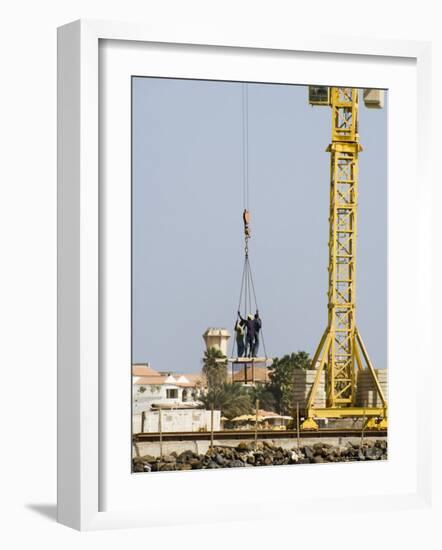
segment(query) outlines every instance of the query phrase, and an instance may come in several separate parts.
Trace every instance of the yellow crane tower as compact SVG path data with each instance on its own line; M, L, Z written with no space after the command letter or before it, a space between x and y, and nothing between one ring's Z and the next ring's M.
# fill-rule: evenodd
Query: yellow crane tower
M358 102L359 90L354 88L328 87L309 87L309 102L313 105L325 105L331 107L332 121L332 141L327 150L330 154L331 183L330 188L329 245L328 323L311 363L317 370L306 407L306 416L301 429L318 429L316 419L323 418L361 417L366 419L366 428L387 428L387 402L356 324L356 254L358 186L358 156L362 148L359 142L358 127ZM363 370L364 364L370 373L381 402L379 407L356 407L356 369ZM364 100L367 107L382 107L383 92L378 90L364 90ZM325 369L326 405L323 409L314 405L322 374Z

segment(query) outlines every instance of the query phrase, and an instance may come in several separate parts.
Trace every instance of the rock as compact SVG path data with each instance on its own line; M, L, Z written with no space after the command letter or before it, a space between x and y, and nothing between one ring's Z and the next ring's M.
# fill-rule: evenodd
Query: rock
M214 457L213 457L215 462L219 465L222 466L224 465L226 461L221 454L217 453L215 453Z
M310 460L314 458L314 453L311 447L307 446L306 445L303 449L303 450L305 457L309 459Z
M374 446L366 449L365 454L366 459L371 460L377 460L381 459L383 454L382 450L378 447Z
M192 469L200 469L202 466L202 461L197 457L192 457L194 458L190 458L187 463L190 465L191 465Z
M176 457L172 455L166 455L161 458L162 462L168 463L172 463L176 461Z
M293 463L298 463L301 457L300 457L296 451L290 451L290 461Z
M156 458L150 455L145 455L139 458L138 459L139 460L145 463L152 463L156 461ZM138 460L136 459L134 459L134 460Z
M246 463L248 459L250 453L244 454L246 453L239 453L237 458L243 462ZM251 454L253 454L252 452Z
M192 466L188 463L177 463L176 468L176 470L184 471L187 470L191 470L192 468Z
M194 452L190 450L185 450L187 451L183 451L177 458L177 461L182 462L187 462L189 459L194 458L197 456Z
M187 450L179 454L173 452L160 458L149 455L134 458L132 462L132 469L133 473L177 470L184 471L194 469L216 469L230 467L245 467L334 462L342 462L372 460L381 460L387 458L387 441L381 440L366 439L361 446L359 442L352 443L348 441L344 444L335 446L328 443L321 442L310 445L304 445L300 450L296 447L290 450L284 449L266 441L262 442L241 442L235 447L215 447L203 455Z
M263 465L264 455L261 453L255 453L255 465L258 466Z
M250 444L245 442L241 442L236 446L236 450L241 451L248 451L252 450L252 444Z
M338 449L334 447L330 446L329 447L324 449L324 451L323 456L329 460L336 457L338 452Z
M215 447L214 450L214 456L219 455L223 460L229 459L234 457L234 450L230 448L226 447Z

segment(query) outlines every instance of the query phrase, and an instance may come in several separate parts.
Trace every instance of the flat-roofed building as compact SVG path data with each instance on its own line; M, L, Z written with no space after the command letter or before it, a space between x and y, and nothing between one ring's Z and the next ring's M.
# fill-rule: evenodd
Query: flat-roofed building
M202 376L197 374L186 375L167 372L159 372L154 369L147 363L144 364L139 363L132 365L133 387L133 413L149 410L156 406L173 406L177 407L184 404L197 406L197 399L204 386L204 381Z

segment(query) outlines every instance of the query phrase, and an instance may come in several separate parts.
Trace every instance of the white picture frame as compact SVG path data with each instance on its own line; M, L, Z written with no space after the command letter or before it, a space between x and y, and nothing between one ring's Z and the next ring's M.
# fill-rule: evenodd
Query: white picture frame
M308 509L307 513L322 514L339 504L339 511L351 511L357 503L359 510L423 509L431 505L431 433L427 420L429 396L426 392L431 362L428 343L430 328L430 251L419 243L430 242L429 213L431 190L428 168L428 126L431 115L428 85L430 78L430 44L423 42L396 41L355 38L295 36L289 39L271 40L228 36L213 43L202 34L172 31L167 35L139 25L114 22L79 21L60 27L58 34L58 286L58 521L80 530L233 520L235 511L219 506L211 508L195 501L182 506L161 499L161 487L169 483L200 484L203 490L219 491L221 504L223 486L242 483L251 490L248 498L238 499L238 505L252 504L242 514L243 519L264 517L267 502L287 504L274 515L290 518L294 509ZM102 424L110 394L117 400L116 387L121 386L121 378L104 382L100 366L103 358L103 303L108 299L106 293L127 276L102 284L108 259L103 257L107 232L112 233L112 215L102 222L103 209L115 209L121 196L109 196L104 204L100 168L100 121L106 108L101 102L100 82L103 57L100 49L105 42L124 45L125 53L117 52L110 79L126 73L127 49L155 45L148 58L158 64L153 75L184 77L193 74L216 79L225 61L217 68L213 56L229 55L231 61L249 56L254 62L243 78L252 80L257 71L264 72L265 57L273 56L266 70L275 72L276 81L289 82L287 59L298 54L309 61L316 60L325 68L331 62L362 64L367 63L367 67L342 84L377 86L376 82L363 82L370 58L389 67L403 63L414 65L416 90L407 88L418 122L415 136L408 145L411 159L415 158L420 176L417 183L414 174L396 172L404 181L403 212L395 213L396 234L398 225L408 235L406 226L407 212L418 201L418 210L415 216L417 233L409 236L418 248L419 261L393 295L399 315L401 293L409 282L417 283L420 289L410 306L416 314L423 311L419 324L401 328L406 338L408 330L419 331L419 345L410 348L410 359L395 355L408 369L418 354L426 368L425 379L403 383L400 390L411 400L408 404L395 388L393 373L390 392L397 400L397 409L392 410L392 450L388 466L375 464L367 475L392 480L391 486L379 493L378 486L355 495L351 490L329 496L324 488L328 478L338 477L341 464L315 470L315 482L308 481L310 498L303 501L288 492L271 493L271 488L294 475L286 470L268 468L253 472L229 471L210 476L211 472L193 472L179 477L173 473L150 477L131 477L128 466L118 489L103 490L116 479L126 452L129 464L130 449L123 437L125 420L115 421L111 442ZM407 429L412 431L413 456L408 465L407 478L410 484L398 490L399 476L394 481L395 453L407 438ZM155 505L142 506L130 498L131 493L122 488L125 482L127 486L142 483L156 496ZM401 271L405 250L393 247L394 264L389 264L390 277ZM197 72L184 59L196 49L202 53ZM405 425L393 411L405 410L407 406L412 414ZM258 475L265 489L261 498L252 491ZM390 353L399 353L394 344L398 337L390 328ZM162 55L162 46L169 49L170 67L159 70L167 61ZM123 401L113 408L123 418L128 403ZM352 465L347 475L355 482L360 474ZM110 506L106 503L108 491L113 495ZM244 65L238 64L238 75L245 72ZM107 460L111 453L119 456L115 460ZM399 151L390 149L391 160ZM323 78L328 83L330 77L325 70ZM388 173L397 166L393 159ZM418 446L429 451L416 453ZM124 303L118 311L127 313ZM303 476L313 476L303 468ZM270 72L263 80L271 81Z

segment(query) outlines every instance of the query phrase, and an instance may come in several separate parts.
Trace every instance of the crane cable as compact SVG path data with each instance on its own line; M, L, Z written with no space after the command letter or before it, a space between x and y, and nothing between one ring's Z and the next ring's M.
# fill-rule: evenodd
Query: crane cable
M256 310L259 310L250 262L249 255L250 224L249 201L249 137L248 132L249 128L248 115L248 83L242 83L242 160L243 200L243 206L244 240L245 238L244 251L245 255L238 306L238 311L240 311L244 296L244 312L245 318L252 307L252 294ZM261 328L261 337L264 353L267 359L267 355L263 332ZM236 337L232 344L232 358L234 353L236 344Z
M249 204L249 180L248 161L249 151L248 128L248 84L243 82L242 87L242 143L243 177L243 206L244 210L248 210Z

